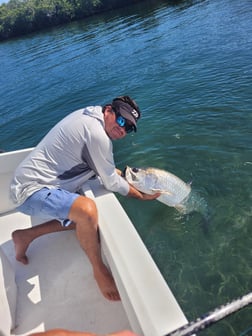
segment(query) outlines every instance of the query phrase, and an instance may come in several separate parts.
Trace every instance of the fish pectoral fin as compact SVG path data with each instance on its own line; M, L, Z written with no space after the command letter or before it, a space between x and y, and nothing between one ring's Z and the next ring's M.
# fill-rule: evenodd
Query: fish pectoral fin
M157 193L166 194L172 196L173 194L171 192L158 189L152 189L151 188L152 192Z
M168 191L161 191L162 194L166 194L171 196L175 195L174 194Z

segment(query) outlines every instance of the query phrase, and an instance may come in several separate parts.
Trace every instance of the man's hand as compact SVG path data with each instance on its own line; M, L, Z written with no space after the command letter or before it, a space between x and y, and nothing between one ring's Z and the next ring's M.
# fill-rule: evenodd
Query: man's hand
M160 193L151 194L146 194L141 192L136 189L131 185L130 186L129 184L130 188L129 192L127 196L135 198L142 200L154 200L160 196L162 194Z

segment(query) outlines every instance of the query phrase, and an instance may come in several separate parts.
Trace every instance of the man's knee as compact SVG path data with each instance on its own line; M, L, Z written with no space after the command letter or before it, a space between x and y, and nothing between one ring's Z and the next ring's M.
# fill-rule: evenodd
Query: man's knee
M83 210L83 214L87 217L92 219L97 216L97 208L95 202L91 199L84 196L80 196L81 198L81 202L80 208L82 212Z
M97 223L97 210L95 202L91 199L84 196L79 196L73 203L70 210L69 215L69 219L73 220L76 224L77 223L85 219L87 221L91 222L95 222L96 225Z

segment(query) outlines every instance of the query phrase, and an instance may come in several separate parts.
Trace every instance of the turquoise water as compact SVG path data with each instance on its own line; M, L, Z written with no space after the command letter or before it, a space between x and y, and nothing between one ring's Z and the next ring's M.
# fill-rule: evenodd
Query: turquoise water
M207 226L202 222L201 214L195 213L183 217L175 210L156 201L145 202L119 197L120 201L129 215L189 320L252 290L252 209L251 205L252 193L252 155L251 151L252 119L252 65L252 4L250 0L214 0L210 1L165 1L147 2L131 7L93 17L84 21L0 44L1 73L0 80L0 147L6 151L34 146L55 123L71 111L90 104L101 104L109 102L111 98L121 94L129 94L135 98L143 111L138 133L114 143L115 157L118 167L131 166L152 166L170 171L187 182L192 182L192 187L206 200L211 217ZM201 332L202 335L239 335L252 325L252 308L248 307Z

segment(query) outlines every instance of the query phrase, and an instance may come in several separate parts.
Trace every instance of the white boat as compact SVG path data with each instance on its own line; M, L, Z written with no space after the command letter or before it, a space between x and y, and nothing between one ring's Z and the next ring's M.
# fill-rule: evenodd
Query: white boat
M113 275L120 293L121 302L111 302L104 298L100 292L93 277L91 267L88 260L80 247L73 231L55 233L38 238L28 248L29 265L24 265L16 261L11 234L14 230L29 227L45 221L45 218L36 218L28 216L16 211L8 195L9 184L14 171L17 166L32 149L0 153L0 279L0 334L7 335L28 335L34 332L49 330L56 328L105 334L127 329L146 336L162 336L174 330L187 323L186 317L139 236L130 220L114 194L105 190L99 179L91 180L83 186L82 191L85 195L94 199L97 205L99 213L99 223L103 256Z

